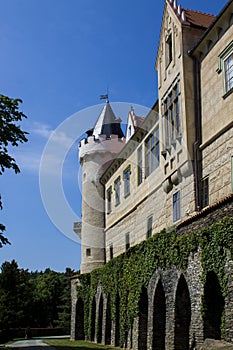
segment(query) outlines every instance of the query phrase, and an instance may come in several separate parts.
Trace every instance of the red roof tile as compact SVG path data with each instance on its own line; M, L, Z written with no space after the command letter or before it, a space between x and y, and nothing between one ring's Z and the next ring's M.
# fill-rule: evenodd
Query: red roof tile
M195 213L182 221L178 223L176 227L179 228L183 226L184 226L190 222L191 222L206 214L217 207L226 202L231 201L233 200L233 193L232 193L228 195L205 208L200 211Z
M208 28L213 21L216 17L216 16L209 14L204 13L192 10L186 9L184 9L186 18L186 21L193 25L205 28Z

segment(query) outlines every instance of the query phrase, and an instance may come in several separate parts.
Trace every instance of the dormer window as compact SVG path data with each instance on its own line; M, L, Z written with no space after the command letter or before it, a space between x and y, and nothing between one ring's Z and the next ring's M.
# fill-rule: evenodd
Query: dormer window
M166 67L168 67L172 60L172 33L171 33L167 36L166 41Z

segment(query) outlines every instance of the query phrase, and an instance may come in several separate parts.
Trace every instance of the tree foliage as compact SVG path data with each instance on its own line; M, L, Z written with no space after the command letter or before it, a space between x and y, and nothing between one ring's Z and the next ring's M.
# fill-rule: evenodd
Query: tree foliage
M21 143L27 142L27 132L21 130L21 127L17 124L25 118L27 118L25 114L19 110L19 106L22 101L23 100L10 98L6 96L0 94L0 175L2 175L6 169L12 169L16 174L20 172L19 166L17 164L15 160L9 153L9 147L17 147ZM8 239L3 235L5 228L4 224L0 224L0 248L5 244L9 243ZM2 210L2 201L0 195L0 207Z
M24 327L26 327L30 321L31 313L31 307L30 303L32 299L32 282L30 278L30 274L27 270L19 269L17 264L15 260L11 262L6 262L2 264L0 278L0 326L2 330L7 324L8 328L13 328L20 324Z
M3 262L0 275L0 330L5 329L23 327L39 327L43 328L52 327L63 327L69 329L70 325L70 307L71 303L70 296L70 278L75 272L68 267L64 273L57 272L47 269L43 272L30 272L27 270L19 268L17 263L14 259L12 262Z

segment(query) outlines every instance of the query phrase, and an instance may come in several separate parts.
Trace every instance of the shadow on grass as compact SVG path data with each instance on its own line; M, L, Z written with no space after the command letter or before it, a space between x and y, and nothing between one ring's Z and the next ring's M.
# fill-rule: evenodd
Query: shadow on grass
M58 350L76 350L74 349L81 350L97 349L102 350L109 350L120 349L110 346L105 346L100 344L96 344L91 342L83 341L71 341L67 339L54 339L48 340L47 338L44 342L49 345L54 347Z

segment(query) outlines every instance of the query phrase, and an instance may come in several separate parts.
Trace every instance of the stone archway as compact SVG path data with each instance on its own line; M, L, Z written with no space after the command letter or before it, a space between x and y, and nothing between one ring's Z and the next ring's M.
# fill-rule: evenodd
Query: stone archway
M152 346L152 350L165 350L165 345L166 323L166 306L165 295L163 287L161 280L159 280L157 284L156 290L154 295L153 310L153 331Z
M189 330L191 319L191 304L189 291L187 283L183 275L181 275L177 286L175 302L175 321L174 344L174 350L189 350Z
M225 306L224 300L218 278L214 271L212 271L207 273L206 280L204 287L204 296L203 301L204 311L204 315L203 319L204 323L204 338L221 339L221 319L224 309L224 304Z
M82 299L80 298L78 298L76 305L76 326L75 339L78 340L83 340L85 339L84 328L84 303Z
M91 317L90 334L90 339L91 341L95 341L95 329L96 313L96 301L94 296L92 300L91 311Z
M108 297L106 307L106 315L105 332L105 343L106 345L110 345L111 343L111 308L110 297Z
M138 328L139 333L138 338L138 349L141 350L146 350L147 348L147 331L148 325L148 299L147 290L144 286L142 289L142 290L139 303L139 321Z
M101 343L102 341L102 333L103 317L103 296L101 292L99 303L98 313L97 326L97 343Z

